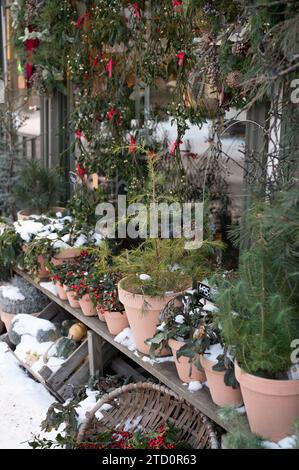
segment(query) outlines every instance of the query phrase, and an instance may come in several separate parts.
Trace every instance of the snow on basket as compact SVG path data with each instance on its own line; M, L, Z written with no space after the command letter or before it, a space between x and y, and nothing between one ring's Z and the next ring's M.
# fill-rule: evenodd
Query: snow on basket
M87 415L86 419L80 427L77 440L80 443L85 442L97 434L114 429L124 429L129 419L131 423L135 423L135 429L129 429L132 431L143 428L147 431L154 431L158 430L160 425L169 422L173 424L178 431L178 439L186 441L190 444L193 449L202 449L207 448L216 449L219 447L217 438L212 423L201 413L191 405L164 386L146 382L142 383L131 384L121 387L102 397L94 408ZM110 404L115 406L105 411L103 409L103 404ZM100 408L103 417L98 421L96 414Z

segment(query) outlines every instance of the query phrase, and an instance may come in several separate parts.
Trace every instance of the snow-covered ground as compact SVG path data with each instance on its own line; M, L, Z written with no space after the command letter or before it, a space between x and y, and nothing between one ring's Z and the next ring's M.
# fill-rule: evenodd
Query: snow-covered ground
M41 384L37 383L28 376L18 365L17 361L8 349L5 343L0 342L0 442L0 449L13 449L30 448L27 441L31 439L32 434L40 434L40 427L41 421L45 418L48 407L56 400L46 390Z

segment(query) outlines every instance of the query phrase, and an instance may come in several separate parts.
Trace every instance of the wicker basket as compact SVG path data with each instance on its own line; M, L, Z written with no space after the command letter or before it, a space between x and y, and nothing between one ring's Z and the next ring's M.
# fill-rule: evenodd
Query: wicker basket
M191 405L167 388L156 384L146 382L144 383L130 384L119 388L110 393L105 395L90 412L86 414L86 419L81 426L78 435L78 443L86 442L95 434L116 428L122 430L128 422L132 423L129 431L134 431L139 426L144 429L152 431L158 430L159 426L167 422L171 422L179 432L178 439L186 441L191 445L193 449L202 449L207 448L214 449L218 449L218 442L211 422L202 414ZM107 411L101 411L104 417L99 421L94 414L105 404L111 404L112 408Z

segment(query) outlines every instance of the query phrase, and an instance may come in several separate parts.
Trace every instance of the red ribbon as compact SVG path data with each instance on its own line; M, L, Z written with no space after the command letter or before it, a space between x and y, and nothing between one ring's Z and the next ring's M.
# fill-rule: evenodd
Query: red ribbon
M80 129L77 129L75 132L75 137L78 139L80 139L84 137L84 135Z
M140 18L140 7L137 3L133 3L133 7L135 11L135 14L137 18Z
M106 66L106 70L108 74L108 77L111 78L112 78L113 64L113 62L112 57L107 64Z
M76 170L79 176L84 177L86 174L87 173L85 169L81 167L79 163L76 166Z
M178 66L182 66L183 63L185 58L185 52L181 51L183 52L179 52L177 55L178 61Z
M172 0L173 8L176 10L182 6L182 1L180 0Z
M170 155L173 156L176 150L177 149L179 148L182 143L183 145L183 141L179 140L175 140L172 145L170 151Z
M131 134L130 136L130 142L129 151L132 155L136 150L136 142L133 136Z
M34 38L36 39L28 39L25 41L26 61L26 73L27 83L28 83L33 74L34 70L34 67L32 63L32 55L35 49L36 50L39 46L40 42L38 38ZM32 26L29 26L28 29L29 33L32 33L34 30Z
M78 18L76 25L78 29L80 29L82 25L83 22L89 18L89 14L87 11L85 14Z
M119 110L115 108L111 108L108 112L108 121L111 122L111 120L115 117L113 116L117 116L117 122L118 126L121 126L122 124L122 119L121 114Z

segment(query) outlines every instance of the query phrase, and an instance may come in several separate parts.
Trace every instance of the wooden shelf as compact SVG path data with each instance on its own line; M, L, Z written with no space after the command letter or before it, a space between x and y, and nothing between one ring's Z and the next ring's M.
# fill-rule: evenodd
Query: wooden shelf
M178 377L174 363L170 362L166 362L159 364L152 364L143 360L143 355L138 352L138 356L121 344L115 342L114 337L109 332L105 323L101 321L96 317L88 317L83 315L81 310L72 308L67 301L63 301L57 296L48 290L42 287L36 282L25 272L17 268L14 271L46 295L50 299L56 303L89 328L120 351L171 389L181 397L191 404L216 423L226 430L232 430L232 426L221 421L217 413L219 407L213 403L209 392L206 387L196 392L190 392L187 386L184 386Z

